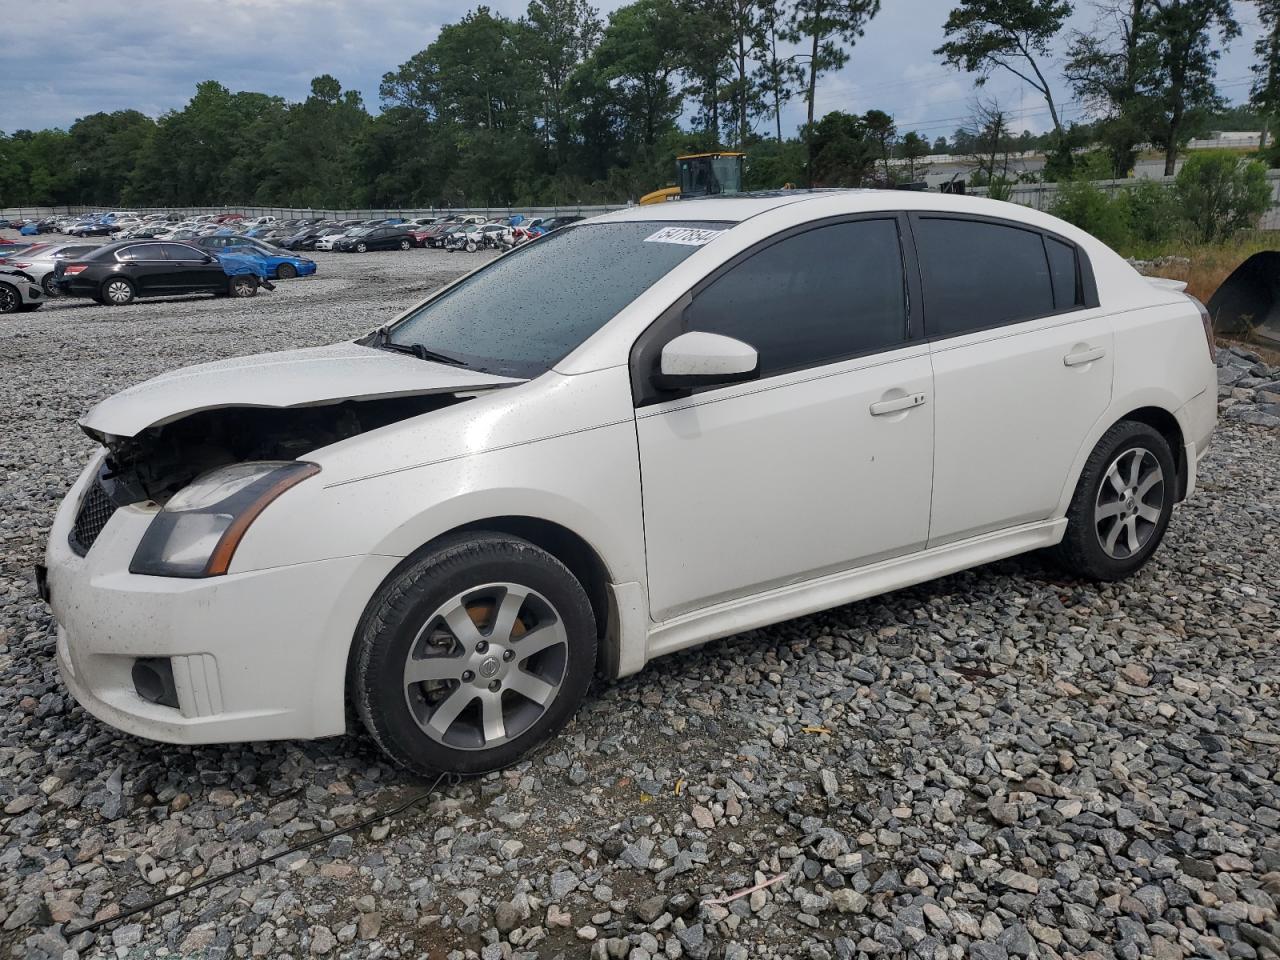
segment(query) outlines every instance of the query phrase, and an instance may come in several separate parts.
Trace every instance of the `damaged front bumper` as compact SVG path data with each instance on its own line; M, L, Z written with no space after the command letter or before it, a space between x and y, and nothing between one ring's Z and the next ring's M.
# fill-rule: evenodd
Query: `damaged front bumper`
M96 461L84 473L63 504L52 530L46 560L51 607L58 625L57 663L68 690L87 711L112 726L145 739L190 744L321 737L345 732L345 665L352 638L369 597L397 563L399 558L374 556L345 557L199 579L130 575L128 565L155 510L135 505L116 510L85 557L77 556L67 540L77 505L98 465ZM170 689L160 696L147 680L159 667L171 681Z

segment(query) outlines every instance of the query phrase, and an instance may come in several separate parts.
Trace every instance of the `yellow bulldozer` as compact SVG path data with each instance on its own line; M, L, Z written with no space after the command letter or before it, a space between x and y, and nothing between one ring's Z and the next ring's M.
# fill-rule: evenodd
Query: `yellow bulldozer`
M675 200L722 195L741 194L745 154L740 152L718 151L714 152L681 155L676 158L676 184L653 191L641 197L638 204L645 205Z

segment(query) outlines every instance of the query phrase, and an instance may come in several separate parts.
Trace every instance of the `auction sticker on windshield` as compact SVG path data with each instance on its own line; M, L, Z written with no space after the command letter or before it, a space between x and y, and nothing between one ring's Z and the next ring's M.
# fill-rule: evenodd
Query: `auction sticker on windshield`
M714 230L685 227L668 227L659 230L645 238L645 242L653 242L697 246L704 245L725 232L724 230Z

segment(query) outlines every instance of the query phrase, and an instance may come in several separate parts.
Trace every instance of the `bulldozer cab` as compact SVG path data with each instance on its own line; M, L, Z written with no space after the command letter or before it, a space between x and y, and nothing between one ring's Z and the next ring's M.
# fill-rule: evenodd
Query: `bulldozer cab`
M713 152L678 156L676 160L677 184L650 192L641 197L638 202L643 205L669 201L723 195L734 195L742 192L742 178L745 154L738 152Z
M742 178L744 154L735 152L719 152L687 155L677 157L677 174L681 198L687 198L736 194L742 192Z

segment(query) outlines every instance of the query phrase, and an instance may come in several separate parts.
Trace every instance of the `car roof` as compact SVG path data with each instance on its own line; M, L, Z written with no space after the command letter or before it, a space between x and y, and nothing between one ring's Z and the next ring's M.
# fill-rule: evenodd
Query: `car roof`
M921 191L870 189L818 189L782 190L633 206L592 218L593 223L637 221L717 221L739 223L758 215L786 206L803 205L802 220L823 216L825 206L839 213L875 212L885 210L927 210L993 217L1042 225L1045 216L1028 207L985 198Z
M632 206L593 218L593 222L666 221L716 221L739 222L781 206L811 198L814 194L807 191L781 191L775 194L761 195L742 195L667 202ZM547 219L561 219L557 216Z

